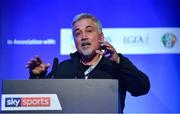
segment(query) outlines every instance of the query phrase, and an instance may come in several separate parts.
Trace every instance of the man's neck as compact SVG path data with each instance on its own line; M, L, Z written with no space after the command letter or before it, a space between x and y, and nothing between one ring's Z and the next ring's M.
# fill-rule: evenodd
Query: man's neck
M82 55L81 60L84 65L92 65L98 61L100 57L100 55L98 54L95 55L89 58L83 56Z

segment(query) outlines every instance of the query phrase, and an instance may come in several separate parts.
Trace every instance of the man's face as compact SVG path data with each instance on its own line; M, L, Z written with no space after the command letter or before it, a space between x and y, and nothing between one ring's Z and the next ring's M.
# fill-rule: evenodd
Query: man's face
M76 46L77 49L79 53L84 55L85 56L90 57L96 53L95 51L100 49L100 41L103 41L104 39L103 33L99 31L97 26L95 22L90 19L86 18L88 19L82 19L76 22L73 27L73 33Z

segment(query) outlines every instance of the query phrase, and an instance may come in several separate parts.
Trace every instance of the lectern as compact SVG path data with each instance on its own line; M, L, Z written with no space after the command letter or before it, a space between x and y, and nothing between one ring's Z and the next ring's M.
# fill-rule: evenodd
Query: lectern
M1 109L2 113L6 114L11 113L29 113L27 114L34 113L32 114L39 113L37 114L44 113L99 113L118 113L118 108L121 108L118 104L119 99L118 90L118 80L108 79L86 79L88 80L82 79L31 79L29 80L3 80L2 84L2 90Z

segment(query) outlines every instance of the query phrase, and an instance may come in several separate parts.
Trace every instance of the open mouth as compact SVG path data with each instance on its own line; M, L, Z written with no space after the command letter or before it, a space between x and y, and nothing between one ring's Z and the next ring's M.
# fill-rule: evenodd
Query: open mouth
M85 42L81 44L82 47L91 45L91 43L87 42Z

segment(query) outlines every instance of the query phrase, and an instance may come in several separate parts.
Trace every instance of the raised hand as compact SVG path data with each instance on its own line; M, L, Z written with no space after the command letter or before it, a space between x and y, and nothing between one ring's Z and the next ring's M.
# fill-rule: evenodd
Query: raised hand
M105 41L103 41L102 43L101 41L102 47L103 48L105 48L103 50L105 51L100 50L96 50L96 54L97 53L101 55L106 57L107 58L108 58L113 61L117 63L117 64L120 63L120 58L117 53L115 49L109 42Z
M28 62L26 66L25 67L31 70L32 73L36 75L40 74L44 72L49 68L50 64L44 64L40 57L39 56L35 56L37 57L33 58L29 61Z

